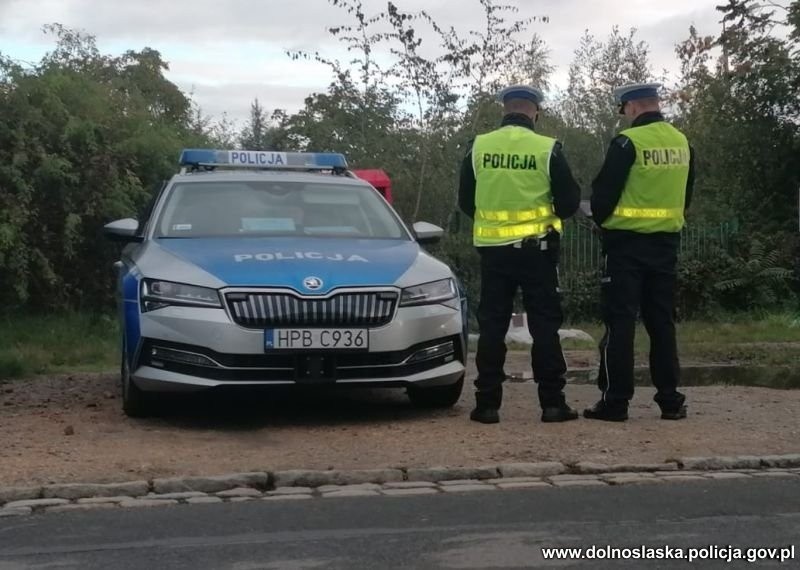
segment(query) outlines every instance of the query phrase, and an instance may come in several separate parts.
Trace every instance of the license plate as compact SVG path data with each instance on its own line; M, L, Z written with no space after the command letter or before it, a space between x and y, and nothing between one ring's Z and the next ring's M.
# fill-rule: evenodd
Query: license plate
M265 350L367 350L369 346L369 339L368 330L364 329L266 329L265 334Z

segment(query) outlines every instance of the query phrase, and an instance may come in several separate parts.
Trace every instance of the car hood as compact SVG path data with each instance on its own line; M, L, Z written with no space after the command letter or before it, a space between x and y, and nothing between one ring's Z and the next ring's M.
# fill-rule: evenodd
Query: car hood
M405 240L365 240L310 238L236 238L226 239L210 238L206 239L157 239L149 244L160 252L152 251L153 257L163 259L167 266L158 271L158 278L183 281L181 268L185 269L186 277L197 275L196 268L218 281L216 285L265 287L287 287L306 294L325 294L336 288L354 286L392 286L407 274L420 256L418 243ZM307 285L319 286L314 290Z

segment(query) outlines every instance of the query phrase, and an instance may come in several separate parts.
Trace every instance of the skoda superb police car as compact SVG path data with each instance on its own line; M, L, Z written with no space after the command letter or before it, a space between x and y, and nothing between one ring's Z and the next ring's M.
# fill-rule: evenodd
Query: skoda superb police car
M451 270L419 247L442 237L442 229L420 221L409 229L376 189L349 172L344 157L338 154L200 150L183 150L180 171L163 187L147 220L123 219L105 226L107 237L127 243L118 262L119 297L123 336L121 372L124 411L130 416L147 415L158 392L194 390L225 386L322 384L406 387L412 402L426 406L452 406L462 391L466 352L466 304Z

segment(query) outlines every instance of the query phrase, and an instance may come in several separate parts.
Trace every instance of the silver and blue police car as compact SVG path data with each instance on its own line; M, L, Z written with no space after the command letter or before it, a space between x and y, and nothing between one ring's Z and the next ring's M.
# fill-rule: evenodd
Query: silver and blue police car
M451 269L420 247L440 239L444 230L421 221L408 228L377 190L351 173L342 154L193 149L181 152L181 171L162 188L147 220L121 219L105 226L106 237L126 243L117 266L122 340L121 375L124 411L131 416L148 415L159 392L198 390L224 386L339 385L405 387L413 404L443 407L454 405L462 391L466 356L466 302Z

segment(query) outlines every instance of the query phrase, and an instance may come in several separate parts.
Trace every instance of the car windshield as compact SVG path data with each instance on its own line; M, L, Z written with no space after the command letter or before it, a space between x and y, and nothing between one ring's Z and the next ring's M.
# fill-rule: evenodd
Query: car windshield
M374 190L367 186L338 184L330 182L238 181L199 181L178 183L172 189L162 210L155 232L155 238L186 238L252 236L345 237L371 239L410 239L396 216Z

